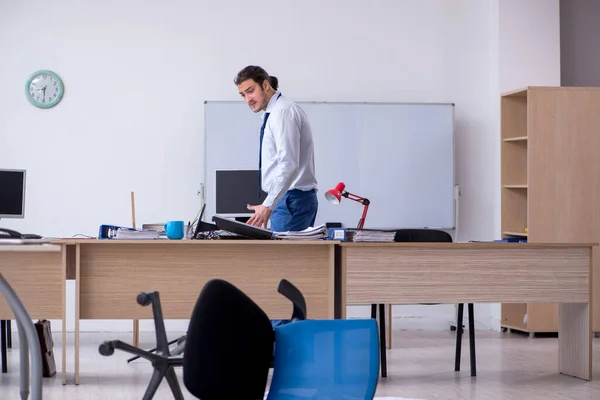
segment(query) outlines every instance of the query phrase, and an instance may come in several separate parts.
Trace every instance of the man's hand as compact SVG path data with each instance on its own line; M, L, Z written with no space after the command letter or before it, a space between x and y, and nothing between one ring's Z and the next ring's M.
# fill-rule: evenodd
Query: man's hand
M261 205L249 205L246 207L250 210L254 210L254 214L247 222L247 224L263 228L267 228L268 222L272 213L271 209L265 206Z

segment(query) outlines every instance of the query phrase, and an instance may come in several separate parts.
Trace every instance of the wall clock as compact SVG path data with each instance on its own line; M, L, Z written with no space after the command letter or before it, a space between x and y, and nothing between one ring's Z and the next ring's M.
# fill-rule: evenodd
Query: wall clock
M27 81L25 88L26 96L30 103L39 108L49 108L53 107L61 101L64 91L64 86L60 77L52 71L46 70L41 70L32 74Z

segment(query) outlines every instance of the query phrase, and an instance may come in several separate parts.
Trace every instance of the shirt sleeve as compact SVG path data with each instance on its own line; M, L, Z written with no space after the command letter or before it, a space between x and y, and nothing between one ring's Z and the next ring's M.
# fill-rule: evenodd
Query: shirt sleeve
M277 173L271 190L263 203L264 206L268 207L272 210L277 206L288 190L297 175L299 168L300 139L301 121L297 112L292 108L284 110L280 115L272 115L268 122L270 129L273 135L276 147L276 159L277 165L276 169Z

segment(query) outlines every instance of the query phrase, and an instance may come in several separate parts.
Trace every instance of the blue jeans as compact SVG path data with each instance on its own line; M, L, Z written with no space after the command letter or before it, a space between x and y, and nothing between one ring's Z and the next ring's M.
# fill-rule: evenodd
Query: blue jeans
M271 226L271 230L275 232L300 231L314 225L318 209L318 200L315 190L303 191L296 189L288 191L274 210L270 218ZM273 328L289 322L288 320L271 320Z
M318 200L315 190L305 191L294 189L287 192L283 198L274 210L270 218L271 230L275 232L301 231L314 225L318 209Z

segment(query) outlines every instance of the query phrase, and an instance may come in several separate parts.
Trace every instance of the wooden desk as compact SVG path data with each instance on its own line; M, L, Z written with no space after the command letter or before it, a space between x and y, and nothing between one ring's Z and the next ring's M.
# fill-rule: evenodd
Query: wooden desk
M334 247L339 242L321 241L300 241L208 240L202 241L138 240L128 241L84 239L80 240L61 240L69 255L73 257L76 271L75 372L75 383L79 384L79 320L84 319L152 319L152 307L140 307L136 301L137 294L144 291L159 291L165 319L188 319L200 292L207 281L214 278L222 278L236 285L253 299L273 319L288 319L292 313L292 304L276 291L281 278L288 279L302 291L306 298L309 319L334 318Z
M12 245L0 244L0 271L13 288L30 315L32 319L62 319L62 383L66 385L66 312L65 297L66 275L66 256L65 249L54 245L36 245L32 244L22 245ZM14 313L4 298L0 294L0 319L14 319Z
M592 329L591 296L592 270L592 244L475 243L396 243L388 244L354 243L342 243L340 247L338 268L341 273L340 290L336 292L336 313L345 318L346 305L363 304L476 303L550 302L559 303L559 352L558 369L560 373L588 380L592 378Z

